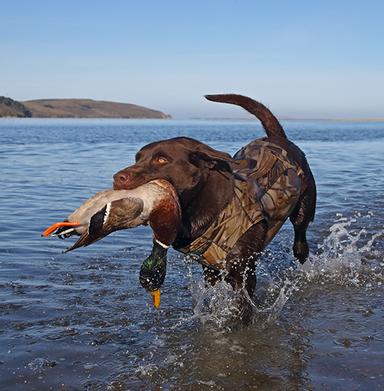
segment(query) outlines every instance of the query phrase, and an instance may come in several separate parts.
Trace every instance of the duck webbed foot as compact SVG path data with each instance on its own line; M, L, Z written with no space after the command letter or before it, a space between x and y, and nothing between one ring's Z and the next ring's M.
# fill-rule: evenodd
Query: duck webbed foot
M152 297L154 307L157 308L160 306L160 288L164 281L166 275L167 257L167 249L155 240L154 240L151 254L145 259L141 267L140 272L139 279L142 286L148 291L149 291Z

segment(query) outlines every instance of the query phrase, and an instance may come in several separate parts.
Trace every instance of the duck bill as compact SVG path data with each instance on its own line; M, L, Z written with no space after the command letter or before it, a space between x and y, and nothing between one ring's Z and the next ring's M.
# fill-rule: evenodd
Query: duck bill
M158 290L150 291L151 298L152 296L153 304L153 305L157 310L160 306L160 295L161 297L160 289L156 289Z
M65 227L69 228L73 228L77 227L81 225L80 222L71 222L66 221L62 222L57 222L52 225L45 230L42 234L43 237L45 237L49 236L56 231L61 228L65 228Z

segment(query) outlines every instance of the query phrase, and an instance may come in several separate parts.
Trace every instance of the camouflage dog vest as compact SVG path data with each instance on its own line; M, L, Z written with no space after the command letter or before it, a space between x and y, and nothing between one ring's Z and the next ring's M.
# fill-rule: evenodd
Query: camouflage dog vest
M232 199L210 227L198 238L181 250L183 253L198 257L199 261L223 269L225 259L238 240L250 227L264 219L268 225L268 229L264 245L265 246L270 242L287 218L292 212L300 195L303 175L303 170L288 155L287 151L275 144L261 140L255 140L240 150L234 157L237 161L233 171L239 179L235 179L234 194Z

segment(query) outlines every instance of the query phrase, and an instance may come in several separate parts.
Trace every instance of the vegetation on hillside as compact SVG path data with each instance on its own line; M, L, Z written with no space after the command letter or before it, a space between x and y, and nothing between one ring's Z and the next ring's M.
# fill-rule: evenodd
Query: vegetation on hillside
M31 117L32 115L31 111L22 103L14 100L8 97L2 96L0 96L0 117Z

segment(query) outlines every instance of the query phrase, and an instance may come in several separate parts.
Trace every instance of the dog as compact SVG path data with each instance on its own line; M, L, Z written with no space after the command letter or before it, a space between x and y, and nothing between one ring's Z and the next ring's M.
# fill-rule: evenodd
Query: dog
M173 185L179 197L182 214L181 223L172 246L177 250L190 255L202 264L206 281L212 284L223 278L236 290L244 290L251 298L254 293L256 284L255 268L260 254L288 217L293 225L294 231L293 255L303 264L309 253L306 233L309 223L314 220L316 204L316 184L304 153L288 139L282 126L270 110L261 103L245 96L233 94L206 95L207 100L241 106L260 120L268 137L254 140L237 152L233 157L192 138L180 137L150 143L139 150L134 164L119 171L113 176L114 190L134 188L155 179L165 179ZM154 242L154 247L167 247L160 243Z

